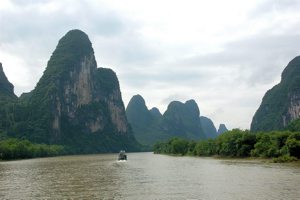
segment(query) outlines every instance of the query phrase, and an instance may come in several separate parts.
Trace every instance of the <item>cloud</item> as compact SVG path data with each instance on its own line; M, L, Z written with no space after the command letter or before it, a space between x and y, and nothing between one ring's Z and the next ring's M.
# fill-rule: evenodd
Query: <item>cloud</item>
M234 79L235 77L240 83L244 82L249 85L258 84L267 84L274 81L278 75L291 59L300 54L300 34L287 34L283 35L260 35L229 43L224 46L222 51L205 55L194 56L184 59L176 65L185 65L193 67L206 68L211 68L218 69L223 72L227 70L236 73L237 77L232 74Z
M281 0L249 1L230 0L224 1L156 1L147 2L135 0L122 1L82 0L75 1L71 0L35 0L3 0L0 5L0 24L2 28L0 36L0 60L9 79L14 85L17 94L33 89L45 68L48 60L53 52L58 41L68 30L77 28L82 30L88 34L93 45L97 62L99 67L109 67L116 71L119 78L125 105L133 95L139 93L145 98L149 107L157 107L163 112L171 100L185 101L189 99L196 99L202 114L212 118L215 124L224 123L230 128L237 127L248 128L255 111L258 107L264 92L279 81L281 72L291 59L299 55L300 33L300 15L298 11L300 7L300 2L295 0L279 1Z
M135 22L109 8L104 3L99 6L82 1L8 1L9 9L0 8L0 26L5 27L5 31L1 31L0 40L0 52L3 52L0 58L5 68L16 69L14 65L22 63L22 65L27 72L16 76L11 70L7 70L11 81L15 83L16 93L19 95L23 92L31 90L41 76L52 53L59 39L69 30L77 28L81 29L88 34L93 44L98 62L104 60L104 62L99 62L99 66L122 66L123 63L137 63L141 60L145 61L151 59L155 54L141 38L137 35L136 31L139 25ZM23 84L18 80L27 80L31 83ZM12 57L17 58L22 61L14 62ZM31 75L30 79L26 78Z
M289 61L299 54L300 39L300 35L287 33L278 35L258 35L227 43L223 46L221 51L204 55L196 55L182 59L178 58L172 62L167 62L158 67L153 67L154 71L143 67L129 71L125 74L121 74L123 83L130 87L134 88L140 92L148 91L149 95L146 94L146 101L152 100L164 94L161 101L156 101L156 104L151 104L151 106L158 106L163 112L170 101L177 100L183 101L194 98L198 103L202 114L211 118L216 122L221 123L225 123L231 128L236 127L245 128L249 127L253 115L262 99L264 93L280 80L280 74Z
M285 1L279 0L266 0L258 3L258 4L249 15L252 17L261 17L264 15L269 15L276 14L276 12L288 12L295 11L299 10L300 4L300 2L297 0L283 0Z
M122 17L113 11L103 6L101 7L94 7L90 4L85 3L85 1L41 1L26 3L22 1L15 1L15 3L11 5L14 9L4 10L0 13L1 21L1 26L7 29L1 35L1 42L7 41L24 40L32 38L38 39L48 36L48 39L54 36L60 36L70 29L80 28L89 30L94 34L108 37L120 34L125 29ZM72 4L72 6L68 5Z

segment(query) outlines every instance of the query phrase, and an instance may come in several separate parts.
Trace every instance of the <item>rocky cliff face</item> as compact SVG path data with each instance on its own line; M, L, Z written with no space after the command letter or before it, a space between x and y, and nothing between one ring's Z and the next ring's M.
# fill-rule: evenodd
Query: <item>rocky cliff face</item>
M287 126L291 122L296 119L300 118L300 55L291 61L284 70L281 77L281 82L268 91L263 98L262 102L255 114L252 121L251 126L251 131L263 131L280 130Z
M26 119L26 124L21 125L21 130L26 137L36 142L52 143L57 144L65 144L75 147L79 147L79 151L85 151L89 152L98 151L117 151L121 148L133 149L136 144L126 117L118 80L116 75L111 69L101 68L97 68L97 64L94 55L92 45L87 35L83 32L79 30L72 30L67 33L59 42L49 61L43 75L33 91L28 94L24 95L19 99L24 102L20 108L31 113L24 119L20 119L15 124L20 125Z
M17 99L16 95L14 93L14 88L13 84L10 83L7 78L3 70L2 63L0 63L0 102L4 102Z
M300 93L297 92L297 93L291 95L290 100L288 107L288 109L285 115L283 115L283 125L284 127L288 125L290 122L295 120L299 118L300 118Z

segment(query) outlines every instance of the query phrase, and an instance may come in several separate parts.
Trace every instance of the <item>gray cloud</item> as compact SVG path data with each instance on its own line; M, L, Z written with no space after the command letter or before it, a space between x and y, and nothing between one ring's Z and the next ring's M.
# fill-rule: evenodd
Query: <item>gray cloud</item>
M219 123L226 122L229 127L237 127L238 123L240 128L249 127L252 117L258 106L264 93L277 82L283 69L288 63L292 59L299 54L300 38L300 34L289 34L271 35L273 34L258 35L227 43L220 52L190 57L183 59L178 58L172 63L164 63L165 66L156 67L142 68L143 70L133 70L121 75L123 84L141 91L145 90L152 94L150 98L154 98L160 91L166 91L170 88L178 87L176 91L170 91L168 96L163 98L160 102L164 109L160 108L163 111L171 100L179 100L183 101L194 97L200 106L201 113L210 117ZM240 111L243 111L241 115Z
M286 34L284 35L260 35L226 44L221 52L214 53L206 55L194 56L181 61L176 65L184 65L203 68L211 68L218 69L218 67L224 69L220 71L231 70L237 74L232 74L236 81L243 82L250 85L257 84L267 84L274 81L274 80L291 59L300 54L300 34L292 35Z
M125 103L136 93L142 94L145 98L149 107L157 106L163 111L171 100L180 100L195 99L199 105L202 113L213 119L215 123L224 122L231 128L239 126L245 128L249 127L252 116L257 108L265 91L279 81L281 72L291 59L300 54L300 20L296 16L300 7L300 2L295 0L282 1L278 0L268 0L258 4L246 15L245 24L241 23L238 27L230 26L225 34L231 33L233 27L248 30L247 23L254 27L253 33L244 33L237 38L224 38L217 47L220 51L207 53L198 39L203 37L202 32L210 31L202 29L194 35L188 28L186 19L178 22L178 29L170 29L179 32L172 40L173 32L167 32L163 37L167 42L160 38L169 24L158 24L149 20L145 24L142 17L133 14L132 10L136 11L133 4L130 11L122 12L112 4L102 1L81 1L12 0L12 9L2 9L0 13L0 27L3 27L0 36L0 60L8 74L8 78L15 84L15 88L18 94L32 89L41 76L47 62L59 39L70 29L79 28L88 34L92 42L99 67L111 67L116 71L119 77ZM218 40L218 34L207 38L203 45L215 45L214 39ZM187 43L184 37L180 39L181 32L186 38L197 34L199 38L191 38ZM208 29L212 24L204 24ZM261 24L261 28L257 28L256 24ZM198 29L191 28L192 32ZM187 36L182 33L191 33ZM288 18L280 16L293 16ZM182 32L182 27L187 29Z
M4 10L0 13L0 26L5 27L0 36L0 50L16 57L20 58L25 62L23 67L28 69L28 74L23 74L26 76L31 76L30 82L27 86L15 84L17 94L31 90L42 74L46 66L47 61L50 57L59 39L69 30L77 28L81 29L89 35L94 47L96 56L100 66L109 64L110 66L115 65L117 69L123 70L122 65L125 63L137 63L151 60L157 54L136 34L139 24L118 13L104 5L101 7L95 6L84 1L63 1L55 5L54 11L43 12L47 4L55 1L17 1L12 1L14 9ZM9 68L13 67L6 64L4 60L0 57L4 65ZM72 10L68 12L68 7L71 2ZM26 80L25 77L18 78ZM104 63L100 62L104 59Z
M274 14L274 12L285 12L298 11L300 6L300 2L297 0L267 0L260 2L250 14L249 12L249 16L252 17L256 18L257 17L262 17L263 15L267 15Z
M1 23L1 27L5 27L5 31L0 36L1 43L8 41L24 40L34 38L38 40L45 37L50 38L54 36L59 37L67 31L71 29L80 28L89 30L95 34L99 35L103 35L107 37L122 33L123 29L125 29L124 25L122 21L122 17L112 11L108 11L104 8L95 8L83 1L72 2L72 6L73 10L69 12L65 12L68 8L67 4L58 4L55 11L44 12L48 9L41 5L52 1L41 1L37 3L31 2L33 4L28 4L22 1L16 1L15 7L18 11L17 12L10 10L0 12Z

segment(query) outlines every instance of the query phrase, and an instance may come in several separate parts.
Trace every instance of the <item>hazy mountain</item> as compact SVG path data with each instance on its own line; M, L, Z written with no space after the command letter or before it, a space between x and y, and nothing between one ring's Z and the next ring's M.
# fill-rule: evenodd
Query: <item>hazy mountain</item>
M215 138L217 135L217 131L212 120L206 117L202 116L200 116L200 121L204 132L207 138Z
M134 95L130 100L126 109L126 115L129 123L130 123L135 134L138 139L140 134L143 134L148 131L151 125L154 121L154 117L148 109L142 96L138 95Z
M158 108L154 107L151 109L150 108L150 112L154 119L157 120L161 119L162 115L159 110Z
M217 132L212 121L208 118L204 117L200 117L200 112L197 104L194 100L190 100L184 103L178 101L174 101L169 104L167 109L163 115L159 111L157 108L153 108L149 111L147 107L145 101L142 96L138 95L134 95L130 101L126 109L126 114L129 122L133 128L134 134L138 141L143 144L152 145L156 142L160 141L167 140L173 137L179 137L194 140L204 139L209 138L213 138L217 136Z
M136 138L141 144L150 145L154 144L156 141L163 140L169 137L165 137L163 133L161 133L158 126L160 122L162 116L157 108L153 108L149 111L147 107L145 101L141 95L134 95L129 102L126 108L126 114L128 121L131 125L134 134Z
M183 103L178 101L174 101L169 104L167 109L165 113L163 115L160 125L161 129L165 132L174 137L174 136L186 138L195 140L202 139L206 138L200 122L200 112L197 104L194 100L190 100Z
M225 125L225 124L220 124L217 132L218 134L219 135L229 130L227 128Z

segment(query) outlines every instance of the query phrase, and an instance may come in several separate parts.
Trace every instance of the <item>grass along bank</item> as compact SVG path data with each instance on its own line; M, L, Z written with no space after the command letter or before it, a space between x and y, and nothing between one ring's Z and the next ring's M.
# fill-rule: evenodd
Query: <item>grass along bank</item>
M58 145L57 145L35 144L30 142L27 140L23 140L12 138L8 138L10 139L1 140L0 143L0 160L8 160L23 159L41 157L48 157L62 155L66 154L66 150L64 146Z
M197 141L190 141L179 138L173 138L166 142L159 142L154 145L154 153L174 155L211 156L241 158L249 157L264 158L271 158L275 162L289 162L298 160L300 157L300 132L279 131L254 133L237 129L219 135L216 139L212 139Z

